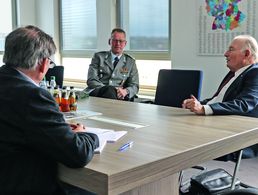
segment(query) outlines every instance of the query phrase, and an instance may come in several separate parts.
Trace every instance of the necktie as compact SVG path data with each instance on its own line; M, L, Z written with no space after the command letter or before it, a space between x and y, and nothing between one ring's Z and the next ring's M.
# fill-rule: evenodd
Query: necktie
M231 80L231 77L232 79L235 75L235 73L231 71L230 71L223 80L215 94L214 94L212 98L216 97L224 86Z
M115 56L114 61L113 63L114 69L119 61L119 58L117 57L116 58Z

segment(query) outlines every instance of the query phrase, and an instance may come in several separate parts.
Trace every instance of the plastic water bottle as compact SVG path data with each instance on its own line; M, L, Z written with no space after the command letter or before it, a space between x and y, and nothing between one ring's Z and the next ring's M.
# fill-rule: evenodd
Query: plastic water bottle
M56 86L55 76L51 76L50 79L51 77L50 82L50 86L53 90Z
M47 83L45 77L44 78L41 82L40 80L39 86L42 88L46 89L47 91Z

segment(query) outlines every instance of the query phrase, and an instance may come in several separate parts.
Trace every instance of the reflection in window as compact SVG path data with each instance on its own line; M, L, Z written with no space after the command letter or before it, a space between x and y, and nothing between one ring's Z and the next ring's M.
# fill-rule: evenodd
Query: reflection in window
M0 18L2 18L0 24L0 51L4 51L4 44L5 38L12 30L12 1L1 1L0 14Z
M62 50L81 50L94 49L97 47L96 26L96 0L61 0L61 21L62 43Z
M168 0L158 0L160 1L154 0L130 0L128 1L122 1L122 24L123 28L127 31L129 40L128 44L129 46L128 50L141 51L169 51L169 4ZM125 11L129 8L129 12Z

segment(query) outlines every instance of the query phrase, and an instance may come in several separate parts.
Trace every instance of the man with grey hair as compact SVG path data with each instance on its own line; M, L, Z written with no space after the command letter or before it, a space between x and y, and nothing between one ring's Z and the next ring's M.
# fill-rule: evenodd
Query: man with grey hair
M229 46L228 50L223 54L226 58L227 66L230 70L230 71L223 80L218 89L216 93L210 98L204 100L200 102L193 96L183 101L183 108L186 108L199 115L241 115L254 117L258 117L258 63L257 65L258 57L258 45L256 40L252 36L246 35L240 35L235 37ZM243 154L243 158L246 158L258 156L258 145L254 145L244 150Z
M54 99L48 91L39 87L39 82L44 78L45 74L49 68L53 67L53 63L50 57L55 53L56 47L51 37L40 29L34 26L27 26L18 28L10 33L6 38L5 45L5 51L3 59L5 64L0 69L0 106L1 110L0 121L0 181L0 190L1 194L58 194L65 194L57 177L57 166L59 162L71 168L78 168L83 167L93 158L94 150L100 144L95 134L86 133L85 127L80 124L75 125L67 124Z

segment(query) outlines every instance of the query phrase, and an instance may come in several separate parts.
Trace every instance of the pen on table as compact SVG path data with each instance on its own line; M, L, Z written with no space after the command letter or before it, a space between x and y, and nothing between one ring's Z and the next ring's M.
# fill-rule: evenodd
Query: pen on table
M128 148L131 148L133 144L133 141L131 141L123 145L119 148L119 151L123 151Z

